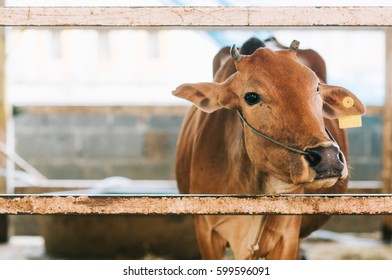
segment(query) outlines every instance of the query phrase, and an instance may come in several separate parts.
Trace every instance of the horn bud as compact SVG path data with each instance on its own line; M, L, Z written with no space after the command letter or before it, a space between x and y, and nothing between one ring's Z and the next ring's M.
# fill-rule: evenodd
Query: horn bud
M289 47L290 49L291 50L295 52L298 50L300 42L296 40L293 40Z
M234 60L235 61L237 62L241 60L242 56L239 52L235 46L235 44L233 44L230 50L230 53L232 57Z

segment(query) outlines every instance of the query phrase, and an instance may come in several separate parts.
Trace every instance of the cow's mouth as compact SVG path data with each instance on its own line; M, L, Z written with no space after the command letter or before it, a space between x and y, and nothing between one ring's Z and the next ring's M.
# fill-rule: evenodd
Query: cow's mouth
M321 172L317 172L315 178L315 180L320 180L332 178L338 178L342 176L342 170L340 169L334 169L330 170L326 170Z

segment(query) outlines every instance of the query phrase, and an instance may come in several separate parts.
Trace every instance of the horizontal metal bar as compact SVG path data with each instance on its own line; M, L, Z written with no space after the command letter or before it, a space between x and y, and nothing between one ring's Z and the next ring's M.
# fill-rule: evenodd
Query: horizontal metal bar
M392 26L392 7L261 7L219 7L99 7L0 7L0 25L5 26L107 26L160 27L227 27L294 26Z
M56 105L52 106L36 105L24 105L20 106L16 105L15 107L17 113L23 113L40 115L41 114L58 114L56 115L81 114L85 115L94 114L105 114L124 115L128 115L149 116L153 114L159 114L176 116L180 116L184 115L188 111L190 106L162 105L147 106L129 105L100 105L96 106L84 105L74 105L76 106L68 105ZM367 115L369 110L367 109Z
M295 215L302 214L392 214L392 195L338 195L308 196L304 195L260 196L181 196L177 195L169 196L74 196L59 196L37 195L22 196L14 195L1 195L0 200L0 214L144 214L231 214L291 214Z
M36 189L36 191L32 193L22 192L15 192L15 194L41 194L46 191L38 191L47 188L53 188L53 191L61 191L68 188L72 189L77 188L92 188L103 180L68 179L66 180L59 180L49 179L47 180L40 181L35 185L31 184L31 182L21 181L16 180L14 183L16 188ZM156 190L160 188L169 188L173 189L173 194L177 194L177 185L175 180L134 180L133 178L132 182L135 183L133 187L144 191L145 194L153 194L150 190ZM368 190L381 189L382 185L382 181L348 181L348 193L355 194L357 190ZM43 111L34 109L31 111L22 109L22 113L26 112L30 114L39 114L50 113L55 114L55 109L50 109L47 112L43 107ZM124 188L124 192L121 194L131 194L134 189ZM111 110L107 111L91 111L95 113L117 113ZM97 193L97 189L92 189L89 194L105 194L101 192ZM88 113L83 110L79 111L78 109L74 111L81 114L84 113ZM138 110L137 109L135 112L131 111L128 113L144 113ZM365 192L362 191L356 194L362 194ZM65 112L61 112L58 114L67 113ZM367 107L367 116L369 107Z

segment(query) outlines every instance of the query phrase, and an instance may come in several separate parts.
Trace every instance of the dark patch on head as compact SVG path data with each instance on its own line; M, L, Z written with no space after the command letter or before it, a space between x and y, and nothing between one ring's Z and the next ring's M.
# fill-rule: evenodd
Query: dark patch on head
M244 55L250 55L259 48L261 47L265 47L265 44L259 39L255 37L252 37L246 41L242 46L240 50L240 53Z
M196 97L201 98L205 98L205 96L202 92L198 91L195 93Z
M208 107L210 100L209 98L204 98L204 99L200 101L200 106L203 108Z
M333 115L334 117L334 111L332 107L328 104L324 103L323 105L323 109L324 111L327 115L332 117Z
M330 104L332 106L337 106L338 104L338 102L332 97L327 95L326 97L324 94L323 98L324 102Z

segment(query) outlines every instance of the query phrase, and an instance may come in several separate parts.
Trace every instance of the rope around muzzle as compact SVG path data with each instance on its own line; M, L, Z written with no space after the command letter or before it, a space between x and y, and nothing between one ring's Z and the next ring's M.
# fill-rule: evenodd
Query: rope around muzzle
M238 113L240 118L243 122L252 132L261 137L269 141L286 149L293 152L305 155L311 155L311 153L309 152L297 149L284 144L264 134L257 130L248 123L239 110L237 110ZM328 133L328 135L330 135L329 131L327 131Z

